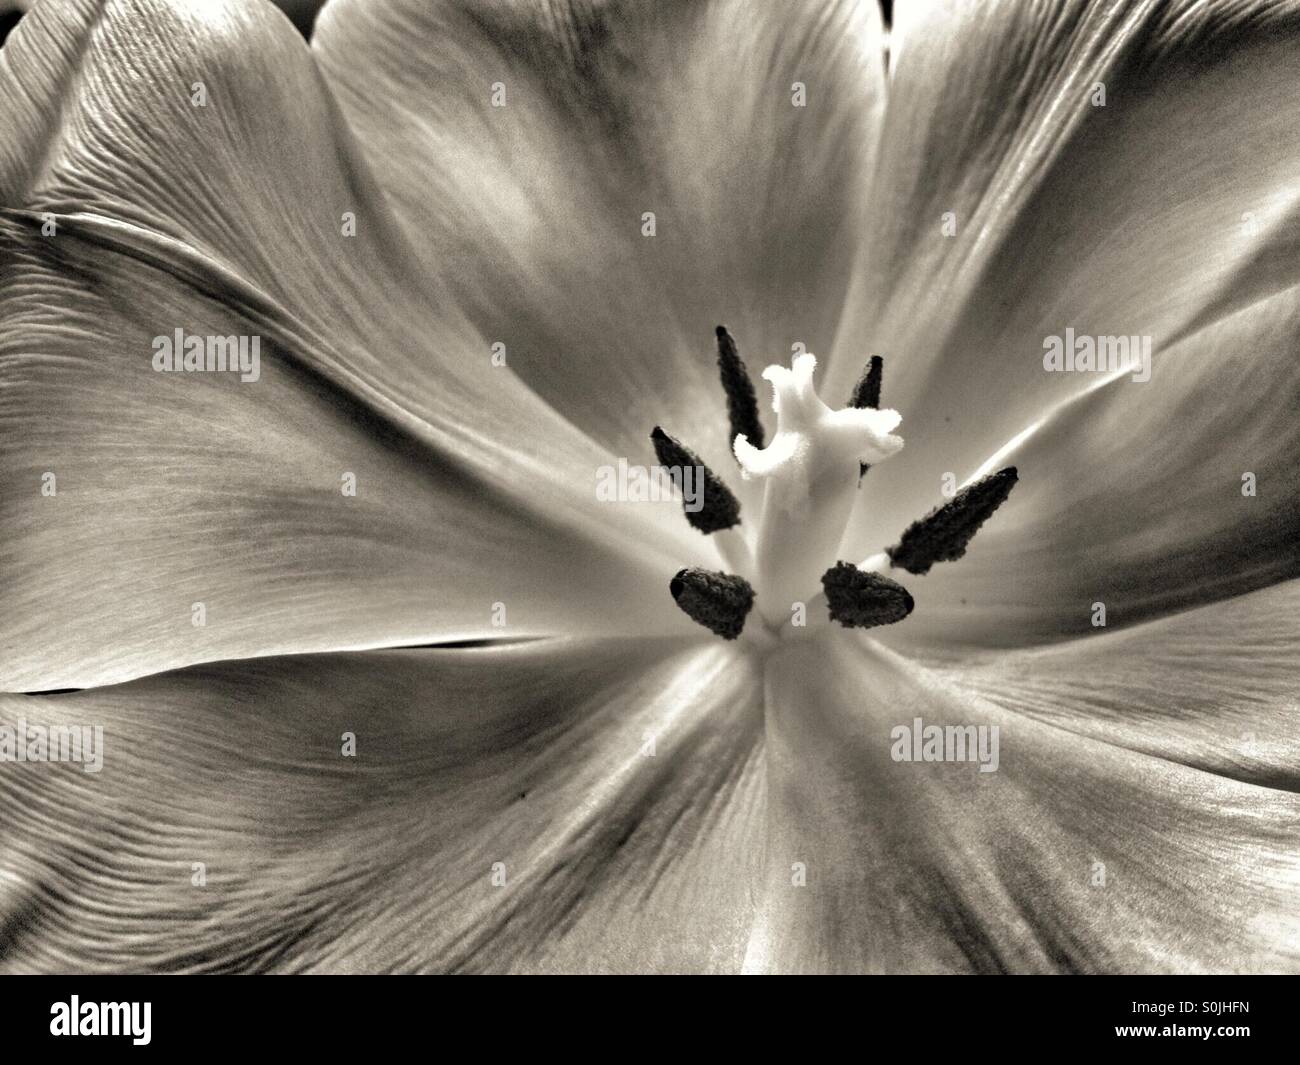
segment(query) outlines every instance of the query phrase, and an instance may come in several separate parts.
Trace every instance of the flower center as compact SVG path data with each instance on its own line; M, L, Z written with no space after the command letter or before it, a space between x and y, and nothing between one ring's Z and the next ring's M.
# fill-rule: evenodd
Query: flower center
M771 642L773 632L806 622L809 626L834 621L851 628L899 622L911 612L914 601L905 588L879 571L893 567L924 575L935 562L959 559L976 531L1009 494L1017 478L1013 467L966 485L954 498L908 528L897 545L857 566L836 558L863 477L870 468L903 449L903 438L892 434L902 421L898 411L879 409L883 364L879 357L872 357L846 408L834 409L825 404L814 387L815 355L798 354L790 367L771 365L761 375L771 384L778 431L766 447L754 389L732 338L721 325L716 329L720 377L726 397L734 454L745 480L760 479L765 483L760 515L752 540L741 531L740 503L720 479L678 441L656 426L651 437L661 466L702 466L706 497L701 508L686 516L699 531L713 536L729 571L681 570L670 580L670 592L684 613L726 640L744 635L760 643ZM748 618L756 604L759 617Z

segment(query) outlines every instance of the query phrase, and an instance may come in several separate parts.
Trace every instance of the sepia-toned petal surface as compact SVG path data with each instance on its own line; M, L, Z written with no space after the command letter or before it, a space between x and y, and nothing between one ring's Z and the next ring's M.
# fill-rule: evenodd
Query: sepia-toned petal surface
M70 764L10 764L0 779L0 966L7 971L227 971L736 970L748 935L753 867L762 841L761 685L745 657L722 645L583 641L460 651L429 649L292 657L201 666L83 693L40 697L0 696L3 721L104 727L103 768L96 774ZM355 738L355 756L343 756L347 733Z
M1300 634L1295 619L1300 611L1300 581L1291 581L1125 630L1042 648L936 658L934 671L993 704L1081 735L1219 775L1279 790L1300 792Z
M487 635L689 628L664 593L665 573L715 556L670 507L597 504L595 471L612 457L552 412L491 353L399 236L299 38L281 15L265 4L110 2L42 6L23 20L2 51L0 190L3 194L0 350L4 461L0 688L33 690L94 685L206 659ZM258 381L241 382L233 373L154 373L152 340L180 329L191 335L259 335L264 342ZM191 625L192 604L206 607L207 627ZM343 235L344 212L357 214L356 236ZM356 497L343 495L345 474L356 475Z
M1150 336L1156 353L1211 321L1300 281L1300 233L1295 176L1300 167L1300 112L1290 105L1300 36L1300 6L1289 2L955 2L899 4L895 19L888 109L859 286L849 298L828 388L847 394L865 351L885 357L885 401L903 413L908 460L873 469L857 525L865 541L892 535L933 500L946 470L963 479L1001 443L1060 402L1095 384L1096 373L1044 371L1044 340L1051 335ZM1199 425L1188 422L1173 449L1190 442Z
M541 395L618 454L647 455L646 432L660 422L719 469L730 465L730 443L714 361L714 325L729 325L754 376L767 362L788 362L795 341L816 352L828 348L848 281L848 265L860 233L883 90L879 18L875 5L837 0L755 5L731 0L520 4L365 0L330 4L318 20L312 46L401 221L433 269L446 273L483 335L506 343L513 366ZM645 213L654 213L654 236L645 235ZM753 498L750 487L735 479L742 498Z
M1156 357L1150 382L1140 383L1122 375L1060 408L990 464L1017 466L1020 481L1008 501L974 540L966 556L908 584L918 607L886 640L919 638L958 644L1025 645L1099 631L1097 604L1105 604L1104 626L1118 627L1300 576L1300 419L1300 287L1292 287L1214 322Z
M1279 769L1292 740L1283 739L1275 711L1293 695L1296 641L1288 641L1289 677L1266 663L1275 645L1245 643L1263 656L1233 707L1229 677L1218 678L1213 695L1183 711L1157 689L1182 667L1175 650L1186 631L1152 628L1150 644L1123 671L1143 700L1131 705L1088 659L1024 662L995 704L985 694L996 687L996 666L970 684L963 669L932 668L840 631L784 649L768 666L767 756L769 833L765 892L745 965L751 971L986 972L1150 972L1297 971L1296 905L1300 897L1300 808L1293 761L1266 785L1227 775L1223 744L1247 720L1259 721ZM983 774L976 762L893 761L891 729L922 725L999 727L999 768ZM1078 685L1063 711L1048 708L1061 694L1051 681L1024 679L1054 666L1067 669ZM1107 713L1122 716L1123 728L1080 723ZM1222 666L1232 676L1244 663L1240 655L1225 655ZM1216 654L1235 642L1225 630L1214 645ZM802 863L807 884L795 885L794 863ZM1211 629L1203 622L1198 630L1203 649ZM1188 691L1186 680L1168 694Z

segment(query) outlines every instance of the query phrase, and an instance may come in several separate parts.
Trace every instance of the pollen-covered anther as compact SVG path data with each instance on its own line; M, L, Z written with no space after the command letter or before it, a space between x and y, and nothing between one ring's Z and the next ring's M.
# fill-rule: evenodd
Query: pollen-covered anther
M982 525L1004 502L1017 482L1018 476L1016 467L1008 467L972 483L960 490L954 498L907 528L898 544L885 550L892 565L919 575L927 573L936 562L957 560L963 556L971 540Z
M821 579L829 609L830 618L846 627L866 628L896 623L907 617L913 611L914 601L907 589L897 582L878 573L861 570L849 563L841 561L824 573Z
M879 356L871 356L867 367L855 387L848 406L859 409L877 409L880 405L883 376L883 359ZM862 479L870 468L870 463L862 462L859 469L859 487Z
M848 406L858 409L879 409L883 377L883 359L879 356L871 356L867 367L854 389Z
M719 571L709 571L699 568L687 568L679 571L670 582L670 592L678 606L694 621L727 640L734 640L740 635L754 603L754 590L744 578Z
M683 511L688 522L702 533L709 534L734 527L740 523L740 504L736 497L700 458L657 425L652 432L651 438L659 464L680 479L679 487L689 482L693 491L689 494L683 487Z
M738 352L735 342L724 325L718 325L715 331L718 352L717 359L722 386L726 397L730 430L729 439L733 440L739 435L743 435L758 447L763 447L765 437L759 414L758 402L755 390L747 369Z

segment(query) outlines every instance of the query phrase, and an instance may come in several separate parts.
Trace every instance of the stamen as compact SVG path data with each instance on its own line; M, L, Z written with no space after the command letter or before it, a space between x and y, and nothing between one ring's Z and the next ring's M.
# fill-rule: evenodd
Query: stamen
M702 483L698 485L700 509L692 511L687 500L683 497L683 509L687 521L702 533L709 534L738 525L740 521L740 503L726 485L718 479L702 460L657 425L650 434L660 466L684 470L691 466L699 470Z
M918 575L927 573L935 562L959 560L977 531L1007 498L1018 479L1016 467L1007 467L965 487L951 500L907 528L897 545L887 549L891 564Z
M853 391L850 401L850 406L859 409L879 409L883 372L883 359L879 356L871 356L868 366ZM863 477L870 468L869 463L860 463L859 476L859 488Z
M831 619L846 627L866 628L896 623L909 615L914 607L914 599L901 584L877 573L864 571L846 562L841 561L824 573L821 579L828 605Z
M759 418L756 392L745 366L739 355L734 341L723 325L718 325L715 330L718 350L718 364L722 385L726 395L730 429L728 440L734 441L739 434L745 436L755 448L764 447L764 432Z
M883 371L883 359L879 356L872 356L866 369L854 389L849 405L854 408L863 409L879 409Z
M734 640L741 634L755 598L753 588L744 578L718 571L707 571L697 567L679 570L670 583L670 591L677 604L691 619L727 640Z

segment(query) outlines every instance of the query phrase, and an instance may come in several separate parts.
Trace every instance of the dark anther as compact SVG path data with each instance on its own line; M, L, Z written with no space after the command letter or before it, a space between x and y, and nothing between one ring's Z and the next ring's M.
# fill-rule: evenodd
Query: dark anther
M851 407L857 409L878 409L880 401L883 369L883 359L879 356L872 356L868 364L854 389L850 402Z
M957 560L963 556L968 545L980 527L1007 498L1018 479L1016 467L1008 467L966 486L951 500L907 528L897 545L886 550L893 566L900 567L914 574L926 574L935 562Z
M868 366L864 371L853 391L850 401L850 406L857 409L879 409L883 371L883 359L879 356L871 356ZM870 468L870 464L860 463L860 480Z
M670 583L670 591L678 606L693 620L725 639L734 640L739 636L754 602L754 590L745 579L724 572L690 568L679 570Z
M651 437L659 464L670 471L683 495L683 508L686 519L695 528L706 534L733 527L740 523L740 503L734 495L694 453L656 426ZM695 492L695 499L689 498L690 491ZM688 481L686 471L693 470Z
M716 327L718 353L718 364L722 385L726 395L730 428L729 442L733 443L737 435L744 435L750 444L760 449L765 446L764 432L758 414L758 405L755 390L745 366L739 355L734 341L722 324Z
M828 604L831 619L846 627L866 628L896 623L909 615L914 607L914 599L901 584L877 573L861 570L851 564L841 561L824 573L821 579Z

